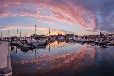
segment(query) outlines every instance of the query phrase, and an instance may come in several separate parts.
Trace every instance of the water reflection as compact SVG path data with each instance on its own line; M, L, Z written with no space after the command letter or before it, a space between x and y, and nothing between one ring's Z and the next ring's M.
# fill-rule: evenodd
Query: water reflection
M50 43L50 44L44 47L39 47L36 49L31 49L33 50L27 49L29 50L24 50L14 47L14 48L11 52L12 63L13 69L13 75L16 76L26 76L24 75L31 76L35 76L39 75L44 76L65 76L63 75L71 76L75 75L80 76L85 76L82 74L86 74L85 71L89 68L91 67L95 67L92 65L100 66L102 65L98 65L99 61L99 58L102 58L101 51L99 54L98 52L102 50L108 50L106 49L110 50L110 46L109 48L105 48L104 46L96 46L92 44L82 44L84 45L77 43L73 43L59 42L53 42L55 43ZM88 75L88 73L87 76L91 76L92 75ZM113 55L109 55L109 57L111 56ZM99 48L102 47L104 48ZM113 53L114 55L114 52L112 52Z

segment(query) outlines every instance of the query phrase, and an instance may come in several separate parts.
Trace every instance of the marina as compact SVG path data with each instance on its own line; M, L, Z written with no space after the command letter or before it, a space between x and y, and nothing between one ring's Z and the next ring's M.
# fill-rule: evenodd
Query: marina
M79 35L70 34L62 35L62 34L46 36L47 35L38 35L36 34L29 37L15 37L17 36L11 37L4 37L0 38L0 41L1 47L5 47L0 51L4 51L4 48L6 52L3 52L5 54L6 58L2 57L0 58L5 58L0 60L6 60L0 62L6 62L0 64L3 70L5 70L4 73L1 70L1 74L7 76L7 73L13 76L39 76L37 75L44 76L64 76L62 75L69 76L75 75L82 76L88 76L92 75L92 76L96 75L101 76L105 76L104 73L105 71L107 76L109 74L114 75L114 74L111 69L111 72L110 70L106 72L106 68L113 69L114 66L112 65L114 61L111 57L113 57L114 51L113 53L114 45L114 35L112 34L102 34L91 36L92 35L77 36ZM106 61L108 62L104 64L103 62L107 62ZM1 56L3 56L2 52L1 54ZM4 69L4 67L8 67L6 68ZM9 67L6 66L9 65ZM106 66L109 65L111 66ZM7 58L8 56L8 60ZM11 61L10 59L11 57Z
M114 76L114 0L0 0L0 76Z
M108 65L112 64L114 60L110 57L112 57L114 52L109 50L114 49L113 41L113 37L103 37L99 35L101 37L95 37L93 38L85 36L65 35L49 36L44 36L40 35L40 36L31 37L23 38L17 37L13 37L1 39L1 44L5 44L4 48L5 47L7 46L10 51L10 57L11 59L10 64L11 62L10 66L12 66L12 75L15 76L25 76L25 75L29 76L33 75L35 76L39 75L44 76L58 76L56 75L60 74L60 76L66 75L68 76L75 75L82 76L90 74L91 76L91 70L89 70L87 71L86 69L90 68L91 69L93 70L92 74L96 73L94 74L102 75L104 72L107 66L105 68L105 65L101 62L99 62L99 59L106 60L102 59L104 57L104 54L109 54L108 59L109 63L107 63ZM95 71L95 70L100 69L98 68L103 66L101 65L104 65L104 69L103 70ZM107 67L110 69L113 69L112 66L113 65ZM85 70L88 72L86 73L84 72L83 74L81 73ZM104 50L107 53L103 53ZM94 64L97 67L93 67ZM114 73L110 71L112 74ZM91 68L95 68L96 69L93 69ZM67 73L64 72L68 71L67 72ZM107 60L107 55L106 58ZM103 57L102 56L103 54Z
M81 76L89 76L87 75L98 76L96 75L101 76L114 75L113 71L114 67L113 65L114 61L113 57L114 51L113 52L114 47L112 46L108 46L105 48L101 46L96 46L98 45L93 46L90 44L70 43L72 42L65 43L67 42L59 42L59 44L56 40L55 42L51 43L45 47L40 47L36 49L26 50L14 47L14 48L11 52L12 66L13 72L13 76L26 76L24 75L31 76L39 76L37 75L44 76L64 76L62 75L69 76L76 76L74 75ZM108 71L107 69L108 67Z

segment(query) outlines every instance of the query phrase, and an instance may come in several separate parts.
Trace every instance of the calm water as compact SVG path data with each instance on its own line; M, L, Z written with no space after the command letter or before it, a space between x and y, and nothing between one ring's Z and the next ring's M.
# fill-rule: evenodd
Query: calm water
M12 62L13 76L114 76L114 47L112 46L108 46L108 48L102 48L98 46L92 46L88 44L82 44L84 45L77 43L71 43L59 42L59 43L55 41L55 42L45 47L39 48L32 50L26 50L20 49L15 47L13 51L11 51L11 58Z

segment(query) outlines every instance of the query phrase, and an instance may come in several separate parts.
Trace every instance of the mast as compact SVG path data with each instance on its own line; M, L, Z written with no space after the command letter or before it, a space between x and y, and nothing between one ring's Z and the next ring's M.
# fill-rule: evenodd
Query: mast
M10 37L9 30L8 31L8 37Z
M2 37L2 31L1 33L1 39Z
M25 41L26 39L26 32L25 34Z
M49 37L50 35L51 31L50 33L50 27L49 30Z
M35 37L36 35L36 24L35 26Z
M16 31L16 37L18 37L18 28Z
M20 32L20 38L21 36L21 30Z

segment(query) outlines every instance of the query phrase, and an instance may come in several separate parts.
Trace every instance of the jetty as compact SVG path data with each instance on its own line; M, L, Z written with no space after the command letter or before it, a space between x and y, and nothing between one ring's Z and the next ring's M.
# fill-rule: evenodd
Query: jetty
M12 76L12 72L11 61L10 57L9 44L8 42L0 42L0 76Z

